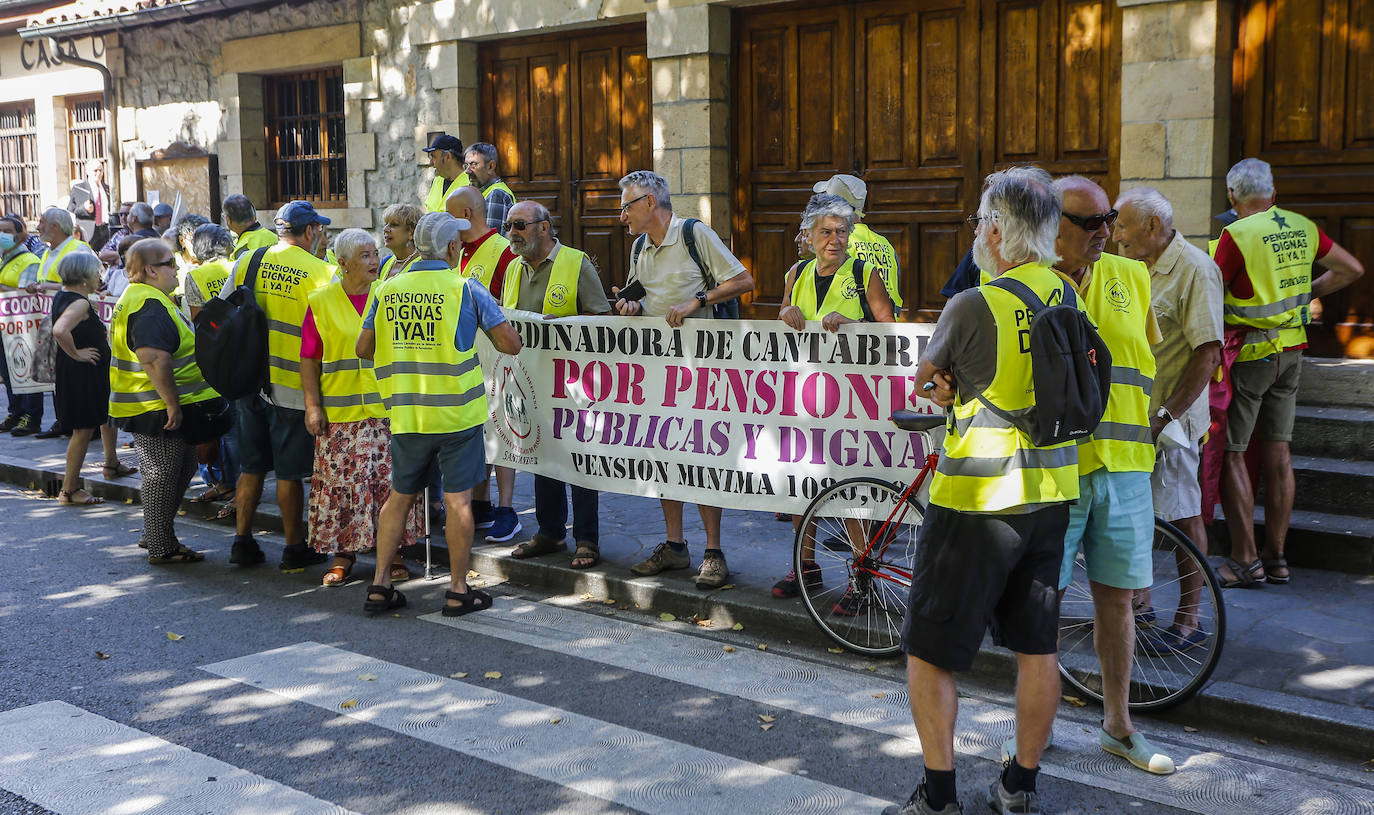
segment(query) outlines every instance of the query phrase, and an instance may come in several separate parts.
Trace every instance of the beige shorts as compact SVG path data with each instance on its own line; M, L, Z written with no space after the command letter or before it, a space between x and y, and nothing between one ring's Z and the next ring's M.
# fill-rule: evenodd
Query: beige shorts
M1194 439L1190 446L1185 448L1166 448L1158 454L1151 477L1151 488L1155 515L1164 520L1171 522L1201 515L1202 494L1199 479L1199 443Z
M1295 418L1296 400L1302 366L1302 349L1292 349L1264 359L1235 363L1231 370L1233 395L1228 411L1226 439L1226 451L1243 452L1247 450L1252 437L1257 441L1291 442Z

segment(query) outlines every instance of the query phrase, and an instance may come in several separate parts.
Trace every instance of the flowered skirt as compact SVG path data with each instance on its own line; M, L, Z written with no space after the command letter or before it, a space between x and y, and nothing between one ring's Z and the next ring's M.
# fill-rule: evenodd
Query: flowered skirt
M384 418L371 418L360 421L345 423L330 423L326 434L315 439L314 473L312 477L308 511L309 539L315 551L330 553L367 551L375 547L380 511L390 492L391 463L389 421ZM418 501L408 518L401 545L406 546L423 539L423 505Z

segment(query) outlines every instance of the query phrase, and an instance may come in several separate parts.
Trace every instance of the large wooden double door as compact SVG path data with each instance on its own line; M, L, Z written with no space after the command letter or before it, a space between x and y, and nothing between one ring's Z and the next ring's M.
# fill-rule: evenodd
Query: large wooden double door
M866 223L893 243L902 265L901 290L909 318L931 319L944 302L938 291L973 239L963 219L976 210L982 177L997 167L1034 162L1055 174L1081 173L1116 188L1120 100L1119 11L1115 0L894 0L740 10L734 21L736 187L734 191L734 248L758 282L753 312L770 316L780 301L785 273L797 258L793 238L813 184L839 171L863 177L869 189Z
M1374 269L1374 0L1245 0L1238 9L1231 158L1258 157L1272 164L1280 205L1310 216L1369 269ZM1322 299L1309 329L1310 353L1326 356L1374 357L1374 273L1368 273L1351 287Z
M619 179L632 170L652 168L649 75L644 26L638 25L599 31L590 35L563 35L484 44L480 48L482 138L498 148L502 175L520 200L533 199L547 206L560 240L590 254L600 270L608 295L612 285L622 285L630 247L619 221Z

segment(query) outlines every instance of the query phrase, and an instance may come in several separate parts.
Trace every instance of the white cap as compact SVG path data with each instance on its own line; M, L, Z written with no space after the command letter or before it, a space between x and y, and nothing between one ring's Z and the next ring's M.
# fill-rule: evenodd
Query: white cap
M856 176L845 174L838 174L825 181L816 183L813 187L813 192L837 195L844 199L854 207L857 214L861 215L866 201L867 189L865 182Z
M448 245L463 231L471 227L469 220L456 218L444 212L432 212L421 217L414 231L413 240L421 256L428 259L442 258L447 251Z

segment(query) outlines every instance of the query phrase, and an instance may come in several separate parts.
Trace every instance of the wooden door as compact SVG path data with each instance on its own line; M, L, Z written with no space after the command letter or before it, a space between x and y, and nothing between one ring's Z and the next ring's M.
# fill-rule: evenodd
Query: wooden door
M1368 268L1374 268L1374 43L1374 0L1246 0L1239 10L1234 75L1232 160L1255 156L1272 164L1279 204L1313 218L1331 237L1355 255ZM1374 275L1367 274L1352 286L1322 299L1309 329L1309 354L1374 358Z
M1034 162L1055 173L1081 173L1105 182L1114 193L1119 115L1119 15L1114 0L894 0L739 11L735 21L735 142L738 171L734 202L734 247L759 282L753 312L768 317L780 301L784 274L797 258L792 240L813 184L839 171L859 175L869 184L866 223L892 242L902 265L901 288L907 319L932 320L945 300L938 291L971 243L972 233L962 219L976 209L982 177L997 167Z
M623 284L629 251L625 230L619 223L619 179L629 171L651 167L649 71L643 26L620 28L587 36L565 36L505 41L482 46L479 57L483 78L481 132L500 151L502 175L520 199L535 199L549 208L560 240L591 255L601 272L605 289Z

